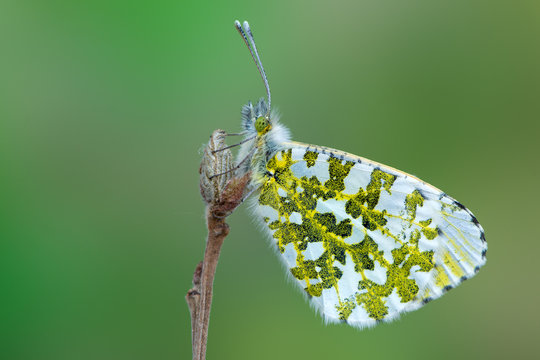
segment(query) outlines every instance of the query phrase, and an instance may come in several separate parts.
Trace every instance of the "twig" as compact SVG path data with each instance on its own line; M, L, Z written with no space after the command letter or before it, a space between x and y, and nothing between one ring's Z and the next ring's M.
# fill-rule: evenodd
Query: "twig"
M225 133L221 130L216 130L212 135L203 155L200 170L200 183L201 193L206 204L206 217L208 232L204 257L202 262L198 264L193 277L193 288L188 291L186 298L191 315L193 360L205 360L207 344L210 312L213 292L213 284L218 261L221 248L225 239L229 232L229 227L225 221L226 217L242 202L245 190L250 178L250 173L245 174L241 177L233 177L232 172L227 170L233 169L232 155L229 150L218 151L226 146L224 141ZM220 176L213 176L220 173Z

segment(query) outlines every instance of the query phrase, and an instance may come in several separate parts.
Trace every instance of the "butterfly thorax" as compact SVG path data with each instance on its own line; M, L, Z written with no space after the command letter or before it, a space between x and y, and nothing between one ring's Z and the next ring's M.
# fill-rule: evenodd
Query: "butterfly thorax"
M241 165L239 171L241 175L251 170L252 184L259 184L264 181L267 175L266 165L271 158L279 151L284 149L286 144L290 138L289 131L279 123L279 115L275 112L269 113L265 100L261 99L254 105L250 102L242 108L242 125L245 135L245 139L252 139L243 144L238 155L237 162Z

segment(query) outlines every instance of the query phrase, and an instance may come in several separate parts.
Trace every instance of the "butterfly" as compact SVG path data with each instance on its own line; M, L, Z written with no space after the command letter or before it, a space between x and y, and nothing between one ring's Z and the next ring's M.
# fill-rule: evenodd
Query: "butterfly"
M242 125L245 138L239 144L237 174L251 174L250 183L253 213L263 226L290 275L307 296L310 302L327 322L343 322L361 328L394 319L403 313L415 310L475 275L485 263L487 247L483 228L472 213L463 205L437 188L409 174L385 165L335 149L291 141L289 132L279 121L277 114L271 110L271 94L267 78L249 24L236 21L235 26L248 48L265 85L267 97L254 104L250 102L242 108Z

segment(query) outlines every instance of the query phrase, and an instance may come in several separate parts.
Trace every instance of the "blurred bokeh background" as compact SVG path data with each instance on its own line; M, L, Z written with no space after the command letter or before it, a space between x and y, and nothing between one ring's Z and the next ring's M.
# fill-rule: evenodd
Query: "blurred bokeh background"
M264 95L264 89L245 46L233 26L234 19L250 20L272 87L273 101L296 140L342 149L413 173L468 205L484 226L489 246L488 263L477 276L440 299L394 322L361 332L343 325L325 325L287 280L275 254L244 207L233 214L217 273L208 347L208 359L526 359L537 358L540 315L538 209L540 110L540 5L537 1L429 0L337 1L189 1L177 0L135 1L0 1L0 280L0 357L7 360L128 359L189 359L191 355L189 313L183 297L191 285L192 272L203 255L205 232L203 208L198 191L199 150L216 127L238 132L241 105Z

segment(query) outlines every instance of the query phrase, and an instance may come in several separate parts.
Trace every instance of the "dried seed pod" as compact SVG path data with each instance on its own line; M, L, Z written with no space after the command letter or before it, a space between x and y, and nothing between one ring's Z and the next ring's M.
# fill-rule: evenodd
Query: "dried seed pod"
M233 169L234 165L232 154L229 149L221 150L227 146L225 142L226 132L218 129L213 132L208 143L204 149L200 169L200 189L202 197L207 204L215 204L220 201L220 197L228 182L234 175Z

